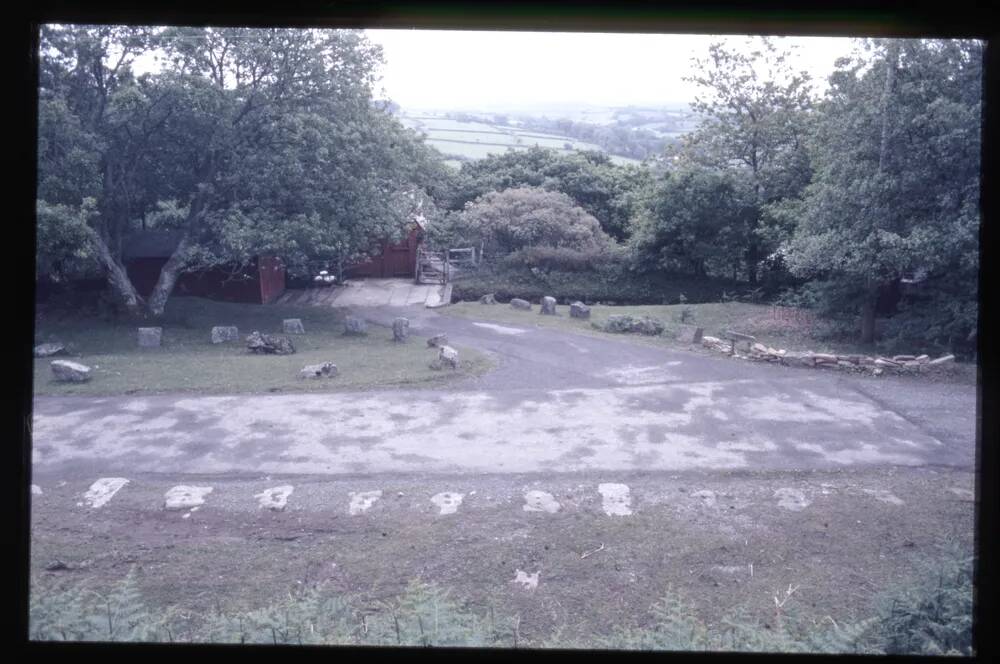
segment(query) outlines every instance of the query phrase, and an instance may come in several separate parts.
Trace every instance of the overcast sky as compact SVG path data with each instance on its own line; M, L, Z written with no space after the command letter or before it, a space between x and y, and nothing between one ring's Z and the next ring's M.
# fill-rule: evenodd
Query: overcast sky
M370 40L383 46L386 62L381 83L385 96L406 108L450 108L472 110L481 107L524 107L536 104L583 103L596 105L667 104L691 101L696 88L681 79L690 72L691 57L707 57L709 43L721 38L707 35L680 35L587 33L484 32L432 30L366 30ZM835 37L791 37L774 39L779 46L796 45L795 68L807 70L815 79L825 80L837 58L852 51L852 39ZM741 45L747 42L746 37L723 37Z

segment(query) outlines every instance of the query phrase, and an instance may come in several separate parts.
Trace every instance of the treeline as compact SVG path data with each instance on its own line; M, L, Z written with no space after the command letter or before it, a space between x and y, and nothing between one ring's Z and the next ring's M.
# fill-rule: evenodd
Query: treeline
M626 274L735 280L785 303L805 305L844 323L846 330L870 342L880 335L959 349L976 327L977 313L982 43L974 40L860 40L853 56L839 61L823 95L814 94L808 75L791 70L783 53L765 38L742 50L714 44L692 78L702 92L691 107L701 120L697 128L640 165L618 166L605 153L526 149L463 164L457 173L412 130L407 130L371 92L381 52L356 31L49 25L42 28L40 52L37 279L63 282L97 273L130 314L158 317L181 272L267 254L281 256L291 274L305 274L311 265L360 259L384 238L402 237L418 210L428 221L427 240L442 246L481 246L513 269L585 273L627 284ZM171 230L179 237L151 295L138 294L125 271L125 250L131 238L150 229ZM137 57L158 54L158 70L138 75L132 68Z
M737 50L714 44L693 78L703 92L692 106L704 120L682 142L641 166L618 166L598 152L564 155L538 148L465 163L450 183L431 237L440 243L473 242L501 254L532 251L505 263L554 270L587 270L610 262L625 271L737 279L784 303L807 306L843 323L844 331L870 343L878 337L969 350L978 317L979 189L982 42L971 40L860 40L852 56L839 61L823 96L814 95L808 75L793 71L774 42L761 38L752 48ZM559 251L538 251L543 245Z

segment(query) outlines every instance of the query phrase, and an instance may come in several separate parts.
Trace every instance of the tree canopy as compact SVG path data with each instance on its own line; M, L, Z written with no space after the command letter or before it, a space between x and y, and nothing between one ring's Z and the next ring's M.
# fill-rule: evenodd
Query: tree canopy
M408 220L412 193L435 187L443 168L437 156L372 100L371 90L382 54L357 31L220 28L153 29L109 26L44 26L41 41L39 172L39 210L44 212L53 233L71 238L83 230L89 249L130 312L160 314L181 270L242 260L263 252L278 253L294 272L315 258L354 257L370 249L374 238L400 236ZM124 267L123 247L129 235L145 229L150 218L179 232L181 239L147 301L134 290ZM136 76L131 65L141 53L157 53L160 71ZM40 253L59 251L60 243L39 244Z
M598 221L564 194L531 187L523 187L488 193L467 204L458 217L458 223L465 233L466 239L482 243L485 252L491 254L511 252L530 247L541 246L581 250L598 249L607 245L610 239L601 229Z
M801 276L838 284L841 295L836 305L846 308L862 306L868 323L863 335L871 342L873 334L874 301L882 288L906 276L945 274L967 292L963 300L974 304L978 266L979 176L982 44L975 41L892 40L867 43L866 52L842 62L831 80L831 90L820 108L809 146L816 173L801 199L786 210L798 220L795 231L785 248L791 269ZM958 317L966 335L975 323L975 310Z

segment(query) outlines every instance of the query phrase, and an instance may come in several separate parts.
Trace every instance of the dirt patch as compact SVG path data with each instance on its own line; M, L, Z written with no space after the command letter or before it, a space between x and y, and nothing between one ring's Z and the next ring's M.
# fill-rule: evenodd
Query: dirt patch
M794 584L800 588L786 608L815 619L853 620L871 615L873 597L907 579L918 560L952 541L971 551L973 535L973 473L961 470L884 468L850 472L756 473L634 473L610 478L593 473L469 476L272 477L249 480L138 476L100 510L73 507L90 482L76 479L60 487L56 478L36 477L44 492L33 500L31 572L49 582L86 582L102 588L120 580L133 565L141 567L140 587L153 604L200 612L257 608L278 600L292 588L321 583L338 592L355 593L371 601L395 596L414 578L440 583L476 611L519 617L523 643L537 646L562 628L564 639L606 633L616 626L649 625L649 608L670 587L681 592L701 619L711 622L738 605L763 622L773 618L775 590ZM215 486L199 510L188 517L162 509L164 493L178 482ZM631 513L611 516L605 512L601 484L627 485ZM257 495L280 484L295 486L283 511L262 509ZM524 510L526 492L530 491L545 492L562 506L557 512ZM796 511L780 508L775 493L782 488L798 491L810 503ZM455 513L443 517L431 496L461 491L464 499ZM352 490L355 497L381 492L363 513L349 514ZM45 571L51 561L64 561L66 570ZM881 492L892 494L905 504L880 499Z

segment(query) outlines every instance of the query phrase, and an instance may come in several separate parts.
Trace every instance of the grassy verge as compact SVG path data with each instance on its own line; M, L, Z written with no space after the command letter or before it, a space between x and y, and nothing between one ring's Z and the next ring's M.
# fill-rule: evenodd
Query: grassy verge
M628 335L629 339L637 342L681 348L695 348L674 339L682 324L703 327L705 334L720 337L728 330L754 335L760 343L779 349L847 354L894 353L883 349L831 338L829 325L804 313L797 315L785 308L775 310L769 305L736 302L691 304L618 306L598 305L591 307L590 321L570 318L568 306L558 305L556 317L539 315L537 303L531 311L516 310L505 304L485 305L474 302L461 302L439 310L444 314L466 318L486 320L523 327L544 327L582 334L603 336L609 334L595 328L593 324L600 326L612 315L650 316L664 322L666 329L660 336ZM974 365L963 365L958 374L974 380ZM913 349L918 355L922 349Z
M330 308L226 303L188 297L173 297L162 322L148 324L163 326L163 342L161 348L138 348L136 323L108 320L88 311L44 310L36 317L36 341L57 341L67 345L71 358L93 367L92 381L80 384L54 382L49 364L54 357L35 360L34 387L35 395L107 395L187 392L210 393L317 392L374 388L428 386L487 371L492 363L484 354L460 347L462 366L458 371L434 371L427 366L436 354L417 337L404 344L393 342L391 330L370 325L368 337L344 337L342 314ZM287 356L249 355L243 342L210 343L210 329L217 325L237 325L242 339L253 330L280 334L283 318L300 318L307 334L290 336L298 352ZM301 380L297 374L304 365L330 361L338 365L340 376L322 380Z
M515 325L545 327L586 334L606 335L591 324L603 325L611 315L649 316L663 321L667 327L663 335L654 337L629 336L645 342L666 345L682 345L673 337L682 325L694 325L703 327L706 335L721 336L726 329L754 335L762 343L779 348L847 353L863 352L859 345L823 339L824 331L821 323L777 319L773 317L770 306L735 302L695 304L614 306L598 305L591 307L591 317L589 321L569 317L569 306L557 306L558 316L540 316L536 305L532 311L516 310L505 304L492 305L464 302L442 309L442 313L462 317L488 320ZM685 319L684 310L689 312Z
M591 632L588 639L565 639L559 630L539 640L525 641L519 634L519 615L510 607L473 608L433 583L412 582L400 596L373 601L315 586L296 590L274 604L248 611L226 611L221 608L202 616L177 608L148 606L135 568L111 589L100 591L78 582L57 587L34 578L30 600L29 629L32 640L194 642L301 645L305 644L576 648L659 651L710 651L972 655L972 558L955 556L929 561L906 587L884 592L875 602L872 616L859 621L797 619L794 602L795 586L774 593L773 615L764 623L749 617L748 607L735 607L711 625L696 616L686 598L668 589L639 627L614 626Z

